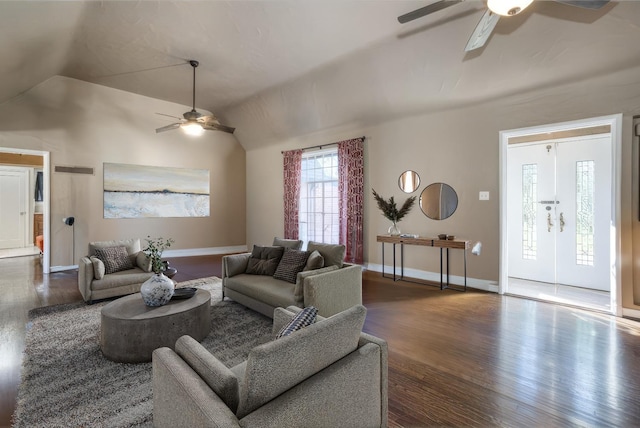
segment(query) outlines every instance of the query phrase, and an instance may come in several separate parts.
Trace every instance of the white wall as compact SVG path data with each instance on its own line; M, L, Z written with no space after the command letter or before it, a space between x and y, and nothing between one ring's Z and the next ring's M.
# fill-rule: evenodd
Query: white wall
M449 233L464 239L483 242L482 256L469 258L468 273L471 278L497 282L499 271L499 179L498 175L499 131L619 113L623 113L622 218L623 251L621 255L623 292L623 307L636 308L631 268L632 247L631 230L633 207L631 190L632 152L631 117L640 112L640 68L536 90L461 109L405 117L368 127L353 124L282 142L273 147L247 150L247 181L248 243L267 243L276 235L283 234L282 181L282 157L280 151L320 144L324 144L365 135L365 190L365 261L375 264L381 263L380 244L376 243L376 235L385 233L390 223L381 216L370 193L372 188L385 197L393 195L402 202L406 196L397 186L397 178L404 170L411 169L419 173L422 181L419 191L432 182L446 182L455 189L459 198L459 208L452 217L444 221L433 221L424 216L417 206L399 225L403 232L434 236L440 233ZM439 270L437 249L410 249L406 253L406 267L434 272ZM461 275L460 254L452 256L452 274ZM491 201L479 201L477 193L482 190L491 192Z
M51 155L51 267L69 265L72 234L61 221L62 217L75 216L76 259L85 253L89 241L152 236L172 237L176 241L170 250L244 246L246 225L245 208L245 152L233 135L220 132L208 132L198 138L188 137L178 130L157 134L154 129L172 122L155 112L178 115L191 108L56 75L18 97L0 106L0 148L49 151ZM210 217L190 218L103 219L102 179L104 162L202 169L210 171ZM93 167L95 175L84 175L52 172L56 165Z

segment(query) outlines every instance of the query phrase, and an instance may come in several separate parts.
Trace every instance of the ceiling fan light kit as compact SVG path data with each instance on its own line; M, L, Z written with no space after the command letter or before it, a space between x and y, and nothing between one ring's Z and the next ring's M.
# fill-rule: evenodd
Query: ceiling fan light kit
M205 131L201 124L197 122L188 122L181 124L180 127L187 135L194 136L201 136L204 132Z
M534 0L487 0L487 7L494 13L503 16L512 16L518 14L531 4Z
M466 45L465 50L467 52L480 48L485 45L491 35L501 16L507 17L517 15L533 3L534 0L487 0L487 9L478 23ZM403 24L465 1L466 0L440 0L428 5L402 15L398 17L398 22ZM553 0L557 3L594 10L599 9L608 4L611 0Z
M182 118L172 116L159 113L160 115L172 117L182 122L175 123L156 129L156 133L163 132L179 128L183 130L187 135L194 136L201 136L205 130L216 130L234 134L235 128L223 125L212 115L204 115L198 112L195 108L195 75L196 69L199 65L199 61L191 60L189 62L193 69L193 81L192 104L192 110L184 113Z

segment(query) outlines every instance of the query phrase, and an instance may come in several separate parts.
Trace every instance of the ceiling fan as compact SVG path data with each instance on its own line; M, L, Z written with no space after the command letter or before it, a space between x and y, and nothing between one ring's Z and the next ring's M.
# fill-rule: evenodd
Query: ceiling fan
M193 69L193 99L192 110L184 113L182 118L174 116L158 113L157 114L174 118L181 121L156 129L156 133L163 132L179 128L189 135L197 136L202 135L205 130L216 130L234 134L235 128L223 125L212 115L204 115L196 111L195 106L195 73L198 66L199 62L195 60L190 60L189 63Z
M501 16L512 16L521 12L535 0L487 0L487 10L475 28L465 48L467 52L480 48L485 44L492 32ZM466 0L441 0L436 2L402 15L398 17L398 21L403 24L443 9L465 1ZM553 0L556 2L579 7L591 9L599 9L611 1L609 0Z

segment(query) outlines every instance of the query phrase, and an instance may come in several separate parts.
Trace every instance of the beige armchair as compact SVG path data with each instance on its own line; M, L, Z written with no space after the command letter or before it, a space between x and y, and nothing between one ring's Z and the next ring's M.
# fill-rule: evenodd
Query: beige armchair
M385 341L361 332L366 313L364 306L358 305L327 318L319 317L315 323L289 335L258 346L251 351L246 361L232 368L227 368L198 342L186 335L176 341L175 352L169 348L157 348L153 354L153 418L155 427L193 426L197 427L386 427L388 411L387 396L387 345ZM273 327L274 335L302 309L296 307L274 310Z
M88 255L81 258L79 262L78 277L78 286L85 302L91 303L96 300L125 295L139 292L142 284L153 275L150 261L141 249L140 239L131 239L127 240L107 241L90 242ZM106 273L105 263L97 259L96 254L102 250L119 247L125 247L116 253L122 255L118 261L117 257L114 262L124 269L111 273ZM128 260L123 260L124 256Z

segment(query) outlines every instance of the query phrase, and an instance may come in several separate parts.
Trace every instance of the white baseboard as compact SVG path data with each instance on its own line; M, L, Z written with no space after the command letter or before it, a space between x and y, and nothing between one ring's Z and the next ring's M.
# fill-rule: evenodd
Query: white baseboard
M622 316L625 317L632 318L635 320L640 320L640 310L626 308L622 308Z
M500 290L496 281L492 281L467 277L467 287L496 293ZM404 275L407 277L436 282L440 283L440 273L420 270L409 268L404 268ZM464 276L449 275L449 283L458 286L464 286ZM379 272L382 272L382 265L378 264L368 263L366 266L368 270ZM392 275L393 270L392 266L385 265L384 270L386 275ZM396 269L396 274L400 275L400 269Z
M50 269L50 273L66 271L72 270L76 270L78 269L78 265L72 265L70 266L51 266Z

